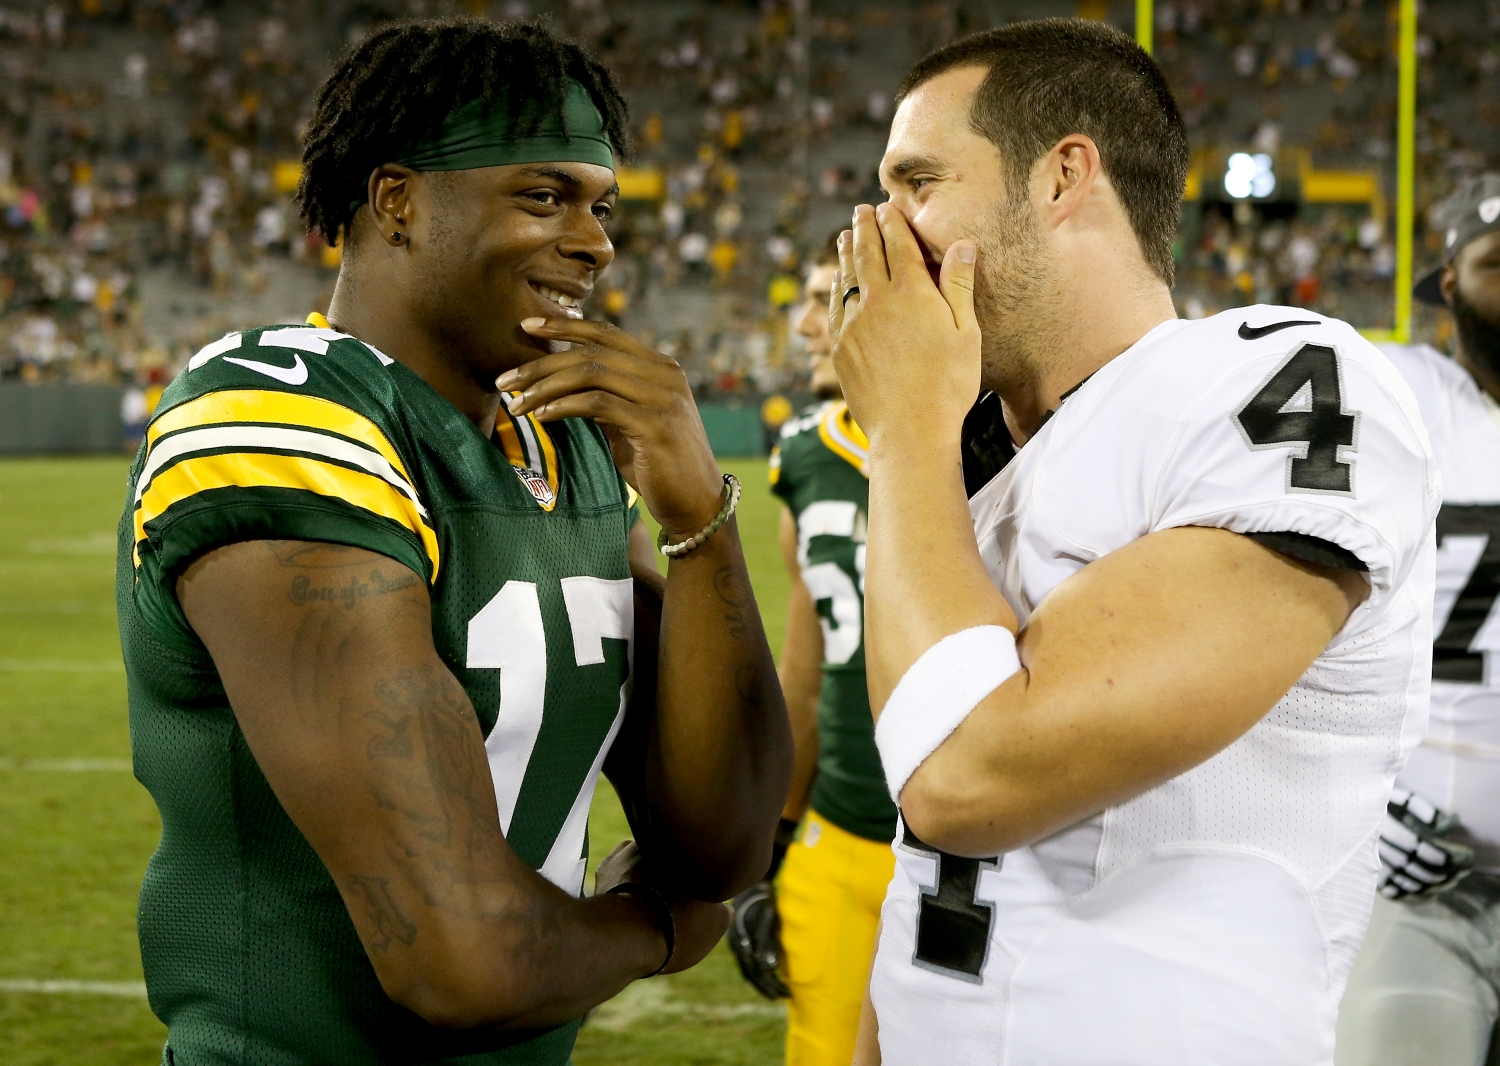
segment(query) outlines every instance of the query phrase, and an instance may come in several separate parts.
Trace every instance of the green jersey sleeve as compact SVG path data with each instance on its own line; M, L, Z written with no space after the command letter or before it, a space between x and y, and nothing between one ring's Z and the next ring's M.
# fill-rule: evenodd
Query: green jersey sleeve
M816 445L818 424L829 404L823 403L805 409L782 426L777 445L773 448L769 459L768 476L772 493L782 499L796 514L805 504L799 501L799 487L805 480L803 469Z
M353 338L326 328L273 327L228 335L201 350L168 389L147 430L132 476L134 561L138 580L150 572L163 586L196 556L228 543L258 539L298 539L352 545L393 557L433 582L441 563L437 535L400 443L405 441L386 367L391 360Z

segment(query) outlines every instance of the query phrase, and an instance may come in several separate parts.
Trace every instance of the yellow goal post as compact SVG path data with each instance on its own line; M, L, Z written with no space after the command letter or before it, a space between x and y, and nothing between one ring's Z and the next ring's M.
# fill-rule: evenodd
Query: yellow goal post
M1415 156L1417 0L1398 0L1398 103L1397 126L1396 249L1393 329L1363 329L1363 333L1372 340L1408 343L1411 336L1414 215L1414 170ZM1137 42L1149 53L1153 52L1154 0L1136 0L1135 33Z

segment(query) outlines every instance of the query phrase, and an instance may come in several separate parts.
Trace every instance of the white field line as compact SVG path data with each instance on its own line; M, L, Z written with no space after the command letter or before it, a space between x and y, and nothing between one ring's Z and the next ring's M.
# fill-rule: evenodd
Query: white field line
M71 577L81 576L86 577L91 576L110 579L115 577L115 568L94 570L95 560L86 558L69 558L54 556L22 560L0 558L0 574L15 574L31 576L44 572L64 572Z
M138 981L113 982L69 980L0 979L0 993L63 994L92 995L146 999L147 991L144 982Z
M26 545L27 552L34 554L63 555L95 555L114 556L118 549L117 534L112 531L99 531L79 537L67 537L29 540Z
M91 673L104 672L111 673L124 671L123 661L115 659L6 658L0 658L0 672L76 672Z
M0 770L30 770L60 772L131 772L133 768L131 760L123 758L103 758L37 759L0 757Z
M0 603L0 614L13 615L54 615L113 614L117 611L114 600L66 600L14 602Z
M673 998L667 984L641 981L629 986L619 995L597 1008L588 1018L588 1026L610 1031L623 1031L648 1018L685 1017L696 1020L719 1021L741 1018L776 1018L784 1016L785 1006L770 1003L714 1004L691 1003Z

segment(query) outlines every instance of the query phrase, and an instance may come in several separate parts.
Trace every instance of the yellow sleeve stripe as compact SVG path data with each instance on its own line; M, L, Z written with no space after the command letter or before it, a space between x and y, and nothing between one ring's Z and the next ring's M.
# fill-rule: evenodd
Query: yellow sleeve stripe
M133 517L137 547L146 537L144 526L174 505L209 489L266 487L300 489L341 500L402 525L420 538L432 568L432 581L436 580L440 562L437 536L423 519L416 502L382 477L308 457L258 453L229 453L188 458L156 475L144 493Z
M344 463L380 477L405 494L425 520L429 517L415 490L405 478L379 453L341 437L296 427L228 423L183 431L164 438L152 448L137 480L136 503L140 501L158 472L189 455L200 452L257 452L266 451L303 453Z
M831 404L827 414L823 417L818 426L819 437L826 447L858 469L864 476L869 477L868 458L869 439L855 422L845 403L840 401Z
M268 390L235 390L212 393L169 410L153 421L147 432L148 444L153 445L165 433L218 423L253 422L290 425L333 432L357 441L378 452L409 482L410 478L397 451L373 421L338 403L312 396Z

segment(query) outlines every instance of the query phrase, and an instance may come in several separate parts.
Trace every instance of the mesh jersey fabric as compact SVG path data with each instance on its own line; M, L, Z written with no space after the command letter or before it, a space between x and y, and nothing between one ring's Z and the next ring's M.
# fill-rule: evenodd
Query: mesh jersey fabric
M1355 554L1368 569L1371 593L1292 690L1244 736L1199 766L1050 838L987 861L942 855L902 832L871 988L886 1066L935 1061L958 1064L1305 1066L1331 1063L1335 1008L1369 915L1376 879L1375 838L1395 774L1419 736L1426 713L1437 471L1410 392L1386 359L1347 325L1296 309L1258 306L1192 322L1166 321L1090 378L971 502L982 559L1023 624L1056 585L1094 560L1156 530L1190 525L1314 536ZM1353 440L1287 441L1267 447L1277 428L1309 426ZM1280 420L1299 411L1321 419Z
M868 503L867 442L850 417L844 401L830 401L807 410L784 425L772 461L772 491L786 503L798 526L798 557L802 578L816 607L823 633L824 659L818 711L819 743L817 770L810 797L810 807L839 828L866 839L888 844L894 837L897 811L890 799L875 742L864 671L863 616L864 561Z
M411 567L430 584L434 646L468 693L481 724L507 840L520 857L569 892L580 891L588 805L605 751L618 725L629 675L631 624L626 493L600 429L583 420L520 428L547 438L557 490L548 512L493 438L487 438L415 374L353 338L327 329L271 327L231 335L204 349L166 390L133 466L120 529L117 598L128 681L134 769L161 810L163 834L144 878L137 917L151 1008L168 1025L171 1057L180 1066L278 1066L294 1064L564 1064L580 1022L540 1033L461 1032L434 1028L385 997L329 873L277 801L243 738L212 660L175 602L174 581L191 559L226 543L267 537L327 541L378 551ZM496 625L494 604L532 606L527 624Z
M1460 365L1427 345L1381 347L1414 391L1443 480L1443 503L1437 518L1438 539L1431 710L1426 735L1403 770L1398 782L1461 818L1460 837L1475 848L1477 869L1500 873L1500 617L1493 608L1500 589L1500 405L1481 392L1471 375Z

